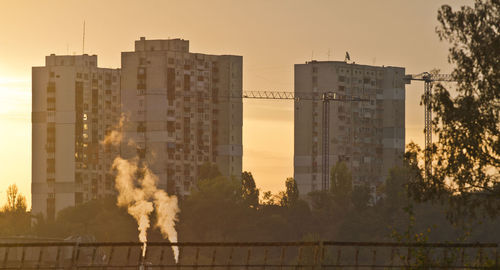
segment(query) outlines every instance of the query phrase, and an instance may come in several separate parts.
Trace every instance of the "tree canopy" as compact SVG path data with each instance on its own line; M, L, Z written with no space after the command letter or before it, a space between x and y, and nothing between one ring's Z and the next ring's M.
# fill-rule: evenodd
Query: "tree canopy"
M21 193L20 195L17 185L13 184L13 185L8 186L6 193L7 197L7 202L5 206L4 207L4 211L11 212L26 212L27 208L26 199Z
M286 189L281 199L281 205L284 206L290 207L297 203L299 200L299 192L297 184L294 178L287 178L285 182L285 185Z
M9 186L6 191L7 198L7 202L2 208L0 212L0 236L11 236L24 234L30 231L30 215L27 211L26 199L21 193L20 195L17 185L14 184Z
M251 173L252 172L248 172L244 171L242 174L242 192L243 200L245 200L247 204L251 206L252 207L258 207L259 201L259 189L256 188L256 185L253 177Z
M348 206L353 187L352 178L352 174L345 163L344 161L337 162L332 168L330 175L330 189L336 201L343 206Z
M433 172L415 184L421 189L412 194L419 200L449 198L453 210L471 214L479 212L495 215L500 212L500 92L500 2L496 0L476 0L473 7L465 6L455 11L449 5L444 5L439 9L437 18L440 23L436 30L441 40L449 42L449 62L455 66L452 75L456 83L456 89L452 90L441 84L436 84L429 105L434 112L433 127L439 138L432 148L424 150L431 153L433 158Z

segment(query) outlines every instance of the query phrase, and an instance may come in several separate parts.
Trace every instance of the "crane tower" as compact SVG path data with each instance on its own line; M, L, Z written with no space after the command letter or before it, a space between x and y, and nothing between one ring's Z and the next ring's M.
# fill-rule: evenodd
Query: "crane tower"
M442 81L445 82L451 82L455 81L450 74L433 74L428 72L424 72L419 74L413 75L412 74L406 75L404 79L409 83L413 80L414 81L424 81L424 108L425 118L424 122L425 142L425 149L429 149L432 145L432 109L429 103L432 93L432 87L434 82ZM431 158L428 153L425 157L425 171L426 175L432 173Z

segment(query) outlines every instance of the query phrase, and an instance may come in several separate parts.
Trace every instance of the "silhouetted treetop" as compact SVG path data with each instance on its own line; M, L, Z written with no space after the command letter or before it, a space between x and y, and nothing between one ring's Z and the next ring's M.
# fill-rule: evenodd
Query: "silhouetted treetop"
M494 215L500 213L500 69L500 0L476 0L473 7L464 6L455 11L448 5L442 6L438 12L438 20L440 24L437 30L439 37L451 44L449 51L449 62L455 65L452 75L457 82L455 92L450 91L445 85L437 84L429 104L434 112L433 127L439 137L438 142L433 145L432 149L425 149L433 154L433 172L425 178L421 178L420 191L413 193L417 199L426 200L448 196L451 200L452 210L474 214L481 209L483 214Z

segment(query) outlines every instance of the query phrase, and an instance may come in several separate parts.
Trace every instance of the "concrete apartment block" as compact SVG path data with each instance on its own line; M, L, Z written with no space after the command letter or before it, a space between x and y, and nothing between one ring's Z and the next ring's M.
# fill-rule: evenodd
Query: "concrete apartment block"
M304 64L295 64L295 80L294 84L295 92L320 93L331 91L341 94L361 96L369 98L371 102L330 102L330 126L329 135L330 141L329 156L330 168L340 160L344 160L352 172L354 185L366 183L375 188L386 180L390 168L402 164L405 144L405 85L403 81L406 69L399 67L382 67L354 64L338 61L311 61ZM296 100L294 111L295 120L294 131L294 176L297 182L301 196L307 196L308 192L322 189L322 115L323 105L322 101Z
M170 194L187 195L197 179L199 166L207 162L216 163L223 174L229 177L240 177L242 169L242 98L230 98L231 95L242 96L242 56L212 55L189 52L189 41L180 39L148 40L142 38L135 42L135 51L122 53L121 99L123 112L129 117L124 128L124 141L121 147L122 156L129 158L137 157L159 177L159 187L165 189ZM130 144L131 139L135 144Z
M53 54L46 57L46 64L42 67L33 67L32 73L32 214L42 214L50 219L54 219L57 212L64 208L77 205L89 200L98 198L114 193L113 176L110 172L111 161L118 155L119 147L101 147L100 142L118 121L120 113L120 69L97 68L97 55L57 56Z

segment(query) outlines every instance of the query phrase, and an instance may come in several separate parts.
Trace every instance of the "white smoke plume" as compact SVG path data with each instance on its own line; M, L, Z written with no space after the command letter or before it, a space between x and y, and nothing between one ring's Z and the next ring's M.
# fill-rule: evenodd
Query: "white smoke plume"
M127 207L128 213L138 222L139 236L139 241L143 243L143 256L145 255L147 238L147 230L150 226L149 214L154 210L153 203L148 200L148 195L145 189L143 191L144 183L139 183L142 185L137 188L134 180L138 169L136 162L125 160L120 157L118 157L114 160L112 168L117 170L117 176L115 180L115 186L119 193L117 201L118 206Z
M176 196L170 196L164 191L157 188L158 177L152 173L145 164L139 169L138 162L138 158L127 160L120 157L116 157L113 163L112 168L116 170L117 174L115 181L115 186L118 192L117 205L121 207L127 207L127 211L138 222L139 237L139 241L143 243L142 255L145 256L147 244L147 231L150 226L150 215L156 208L157 218L157 226L160 230L164 238L172 242L177 242L177 233L175 229L175 224L179 210ZM102 143L105 144L119 145L123 137L121 130L125 118L122 115L119 126L120 131L113 130ZM178 262L179 251L177 246L172 246L175 261Z
M175 229L175 222L178 221L177 216L179 210L177 202L177 197L173 196L168 196L163 190L159 190L154 194L155 200L155 204L157 208L157 222L156 227L160 228L160 230L164 238L168 238L170 242L177 242L177 232ZM172 246L173 251L176 262L178 261L179 251L178 246Z
M104 139L101 143L105 145L108 145L119 146L122 140L123 136L122 130L123 126L124 123L127 117L123 114L122 114L119 121L118 125L114 127L111 131Z

